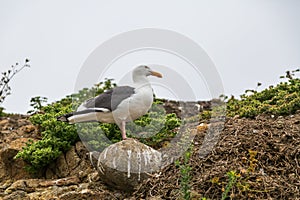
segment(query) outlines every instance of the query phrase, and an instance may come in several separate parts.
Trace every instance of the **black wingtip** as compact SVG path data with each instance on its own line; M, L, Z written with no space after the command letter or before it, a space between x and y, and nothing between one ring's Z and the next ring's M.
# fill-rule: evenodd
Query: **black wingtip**
M68 122L69 122L68 117L65 115L57 117L57 121Z

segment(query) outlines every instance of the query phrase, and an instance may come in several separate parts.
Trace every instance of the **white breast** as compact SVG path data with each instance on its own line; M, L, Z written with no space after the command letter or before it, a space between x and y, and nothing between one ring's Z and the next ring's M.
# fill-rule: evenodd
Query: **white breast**
M136 93L127 99L121 102L115 111L113 111L113 116L116 122L123 121L132 121L138 118L147 113L149 109L150 109L153 102L153 92L151 87L149 86L144 86L144 87L136 89Z

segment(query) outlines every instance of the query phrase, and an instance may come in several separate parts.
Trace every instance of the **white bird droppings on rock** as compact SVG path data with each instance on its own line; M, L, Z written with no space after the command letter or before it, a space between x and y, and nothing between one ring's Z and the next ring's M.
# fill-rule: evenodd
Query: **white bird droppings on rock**
M142 181L148 178L152 173L156 173L160 171L162 158L161 157L161 153L150 147L135 140L131 139L129 140L124 140L120 142L113 144L108 147L100 154L98 162L98 169L101 180L105 182L109 185L118 189L127 190L132 190L136 186Z
M131 160L131 150L127 150L128 157L127 166L127 177L130 178L130 174Z

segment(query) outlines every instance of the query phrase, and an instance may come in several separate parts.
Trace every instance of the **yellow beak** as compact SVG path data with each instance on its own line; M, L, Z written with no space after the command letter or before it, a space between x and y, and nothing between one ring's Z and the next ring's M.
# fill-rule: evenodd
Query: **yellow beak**
M154 76L159 77L157 78L162 78L162 74L158 73L160 72L151 71L151 75Z

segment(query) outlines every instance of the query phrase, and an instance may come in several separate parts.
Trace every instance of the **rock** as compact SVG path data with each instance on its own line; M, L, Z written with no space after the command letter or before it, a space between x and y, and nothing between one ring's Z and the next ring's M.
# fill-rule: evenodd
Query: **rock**
M75 145L75 150L79 157L82 158L86 157L87 152L88 152L86 148L82 142L80 141L81 142L77 142Z
M17 139L12 141L4 148L0 150L0 182L5 178L10 178L14 180L22 178L30 178L33 176L28 172L23 168L27 165L26 164L23 160L19 159L14 159L15 156L22 147L26 145L26 141L27 142L32 138L19 138Z
M10 198L7 199L24 199L29 197L29 199L50 199L66 193L71 191L75 191L79 189L78 184L80 183L80 179L75 176L71 176L73 177L69 177L55 180L35 179L24 179L18 180L16 181L7 188L4 192L5 196ZM77 193L81 192L80 191L88 188L88 184L85 188L81 187Z
M18 128L19 127L27 126L28 125L33 126L30 121L29 121L27 117L23 118L19 118L17 121Z
M209 126L209 125L205 123L201 123L201 124L197 126L197 131L199 132L203 132L207 130Z
M80 181L78 177L76 176L71 176L73 177L61 178L63 179L49 180L41 181L39 184L39 186L45 187L52 186L61 186L74 185L79 184Z
M153 196L155 197L150 197L149 200L164 200L162 198L158 196Z
M12 183L12 180L10 179L8 180L6 180L6 181L1 184L3 185L0 185L0 190L4 190L8 188Z
M100 180L100 177L98 172L96 170L95 172L88 174L88 181L91 182L96 182Z
M2 120L0 122L0 126L3 126L9 123L9 120L7 119Z
M19 129L25 133L30 133L35 131L38 129L33 125L27 125L23 126Z
M57 160L51 164L49 166L46 170L46 171L45 175L47 179L54 179L67 177L76 175L82 178L87 177L88 174L94 172L93 168L89 162L86 155L87 151L82 143L83 142L77 142L74 147L73 145L70 150L64 154L60 155Z
M27 192L29 191L30 192L30 190L28 190L26 183L26 181L22 179L23 180L19 180L15 182L3 192L6 194L9 194L13 192L14 191L21 190Z
M70 172L69 171L68 163L67 162L64 154L60 156L59 156L56 162L56 166L57 170L56 170L58 177L66 177L68 176Z
M54 163L52 164L50 164L46 170L45 175L46 179L53 179L58 178L58 177L55 172L55 167L56 167Z
M9 149L17 150L18 151L22 150L22 147L26 146L26 142L27 144L30 140L33 141L35 140L31 138L19 138L17 139L12 141L9 145Z
M16 191L12 193L8 195L7 195L2 199L5 200L17 200L15 199L29 200L30 198L26 196L26 192L22 191Z
M28 196L30 200L56 200L61 199L60 196L65 194L71 191L76 191L78 188L78 186L76 185L65 186L61 187L55 185L53 186L52 186L44 188L36 188L35 192L29 193L27 194L27 198Z
M66 156L65 156L68 167L70 171L75 169L79 164L81 160L77 154L75 150L75 149L74 145L66 154Z
M100 178L106 183L114 188L129 191L131 191L142 181L149 178L150 174L159 171L161 166L161 153L148 146L137 141L133 139L128 139L111 145L105 149L100 155L98 159L97 168L99 172Z
M55 183L55 185L60 186L72 185L76 185L79 184L80 181L78 177L76 176L72 176L74 177L70 177L56 180Z
M91 199L106 199L107 195L102 194L96 191L93 191L89 189L84 189L79 192L77 191L70 191L64 194L59 196L59 199L64 200L74 200Z

